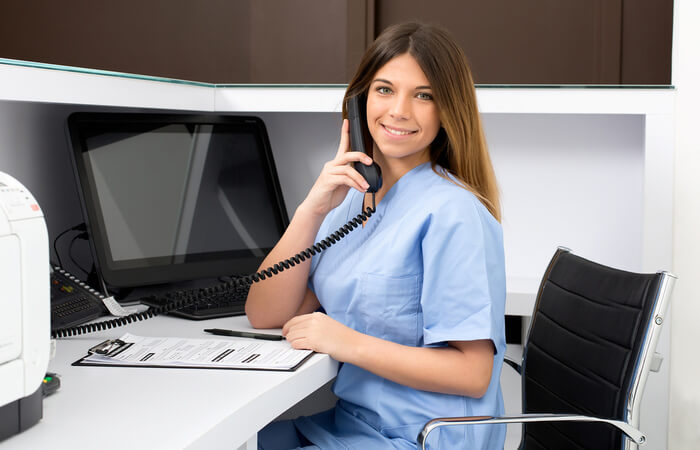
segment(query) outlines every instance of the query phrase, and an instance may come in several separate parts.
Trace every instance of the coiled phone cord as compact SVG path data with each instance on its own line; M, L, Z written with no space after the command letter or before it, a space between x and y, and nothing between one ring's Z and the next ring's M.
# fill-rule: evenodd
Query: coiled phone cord
M376 210L375 196L372 192L372 206L367 208L333 233L325 238L293 256L258 272L246 276L233 278L229 281L210 287L190 290L176 291L173 295L180 298L162 306L152 307L145 311L108 320L54 330L50 333L53 339L76 336L123 326L130 323L144 320L182 308L192 305L198 301L200 293L220 292L245 285L249 286L273 276L298 264L327 249L355 229L361 226L363 222L370 218Z

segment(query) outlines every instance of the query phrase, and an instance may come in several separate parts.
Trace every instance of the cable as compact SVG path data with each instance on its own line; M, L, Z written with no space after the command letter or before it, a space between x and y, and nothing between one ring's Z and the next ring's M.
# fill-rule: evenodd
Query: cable
M242 277L233 278L229 281L211 287L177 291L165 295L174 300L164 305L152 308L146 311L95 323L54 330L50 333L53 339L80 335L113 328L139 321L189 306L198 301L200 295L234 289L243 285L249 286L273 276L298 264L327 249L370 218L376 210L375 196L372 192L372 206L367 208L336 231L325 238L293 256L258 272Z
M58 239L67 233L71 231L78 230L86 231L86 227L85 223L82 223L65 230L57 235L53 242L53 247L58 261L58 265L61 267L63 266L61 262L60 256L58 251L57 248L57 243Z
M72 249L74 244L77 239L86 239L88 235L87 236L87 232L83 232L73 237L69 245L68 252L69 257L72 263L77 267L89 277L90 273L77 262L72 253Z

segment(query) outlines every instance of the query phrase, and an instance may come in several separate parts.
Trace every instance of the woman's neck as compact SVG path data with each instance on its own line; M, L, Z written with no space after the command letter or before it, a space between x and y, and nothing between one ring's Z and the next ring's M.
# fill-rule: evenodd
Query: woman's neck
M380 166L382 174L382 186L377 192L375 198L376 205L378 204L398 180L414 168L422 164L430 161L428 151L416 154L411 157L399 158L388 158L375 148L374 155L374 161ZM365 194L364 208L371 206L372 202L371 194Z

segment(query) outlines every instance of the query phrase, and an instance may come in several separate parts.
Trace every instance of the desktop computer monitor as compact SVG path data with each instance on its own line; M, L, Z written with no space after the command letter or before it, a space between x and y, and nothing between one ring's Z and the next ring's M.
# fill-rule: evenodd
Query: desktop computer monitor
M74 113L68 119L68 131L83 210L98 276L111 288L127 288L233 275L245 275L255 271L271 248L276 244L289 223L264 123L257 117L195 114L93 113Z

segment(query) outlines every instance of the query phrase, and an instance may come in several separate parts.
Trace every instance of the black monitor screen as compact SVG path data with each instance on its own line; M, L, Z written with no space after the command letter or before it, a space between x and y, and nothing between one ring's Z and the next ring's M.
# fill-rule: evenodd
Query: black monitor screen
M252 273L280 238L288 221L264 124L259 118L237 116L103 113L75 113L68 120L69 133L94 255L101 275L109 286L129 287L220 276Z

